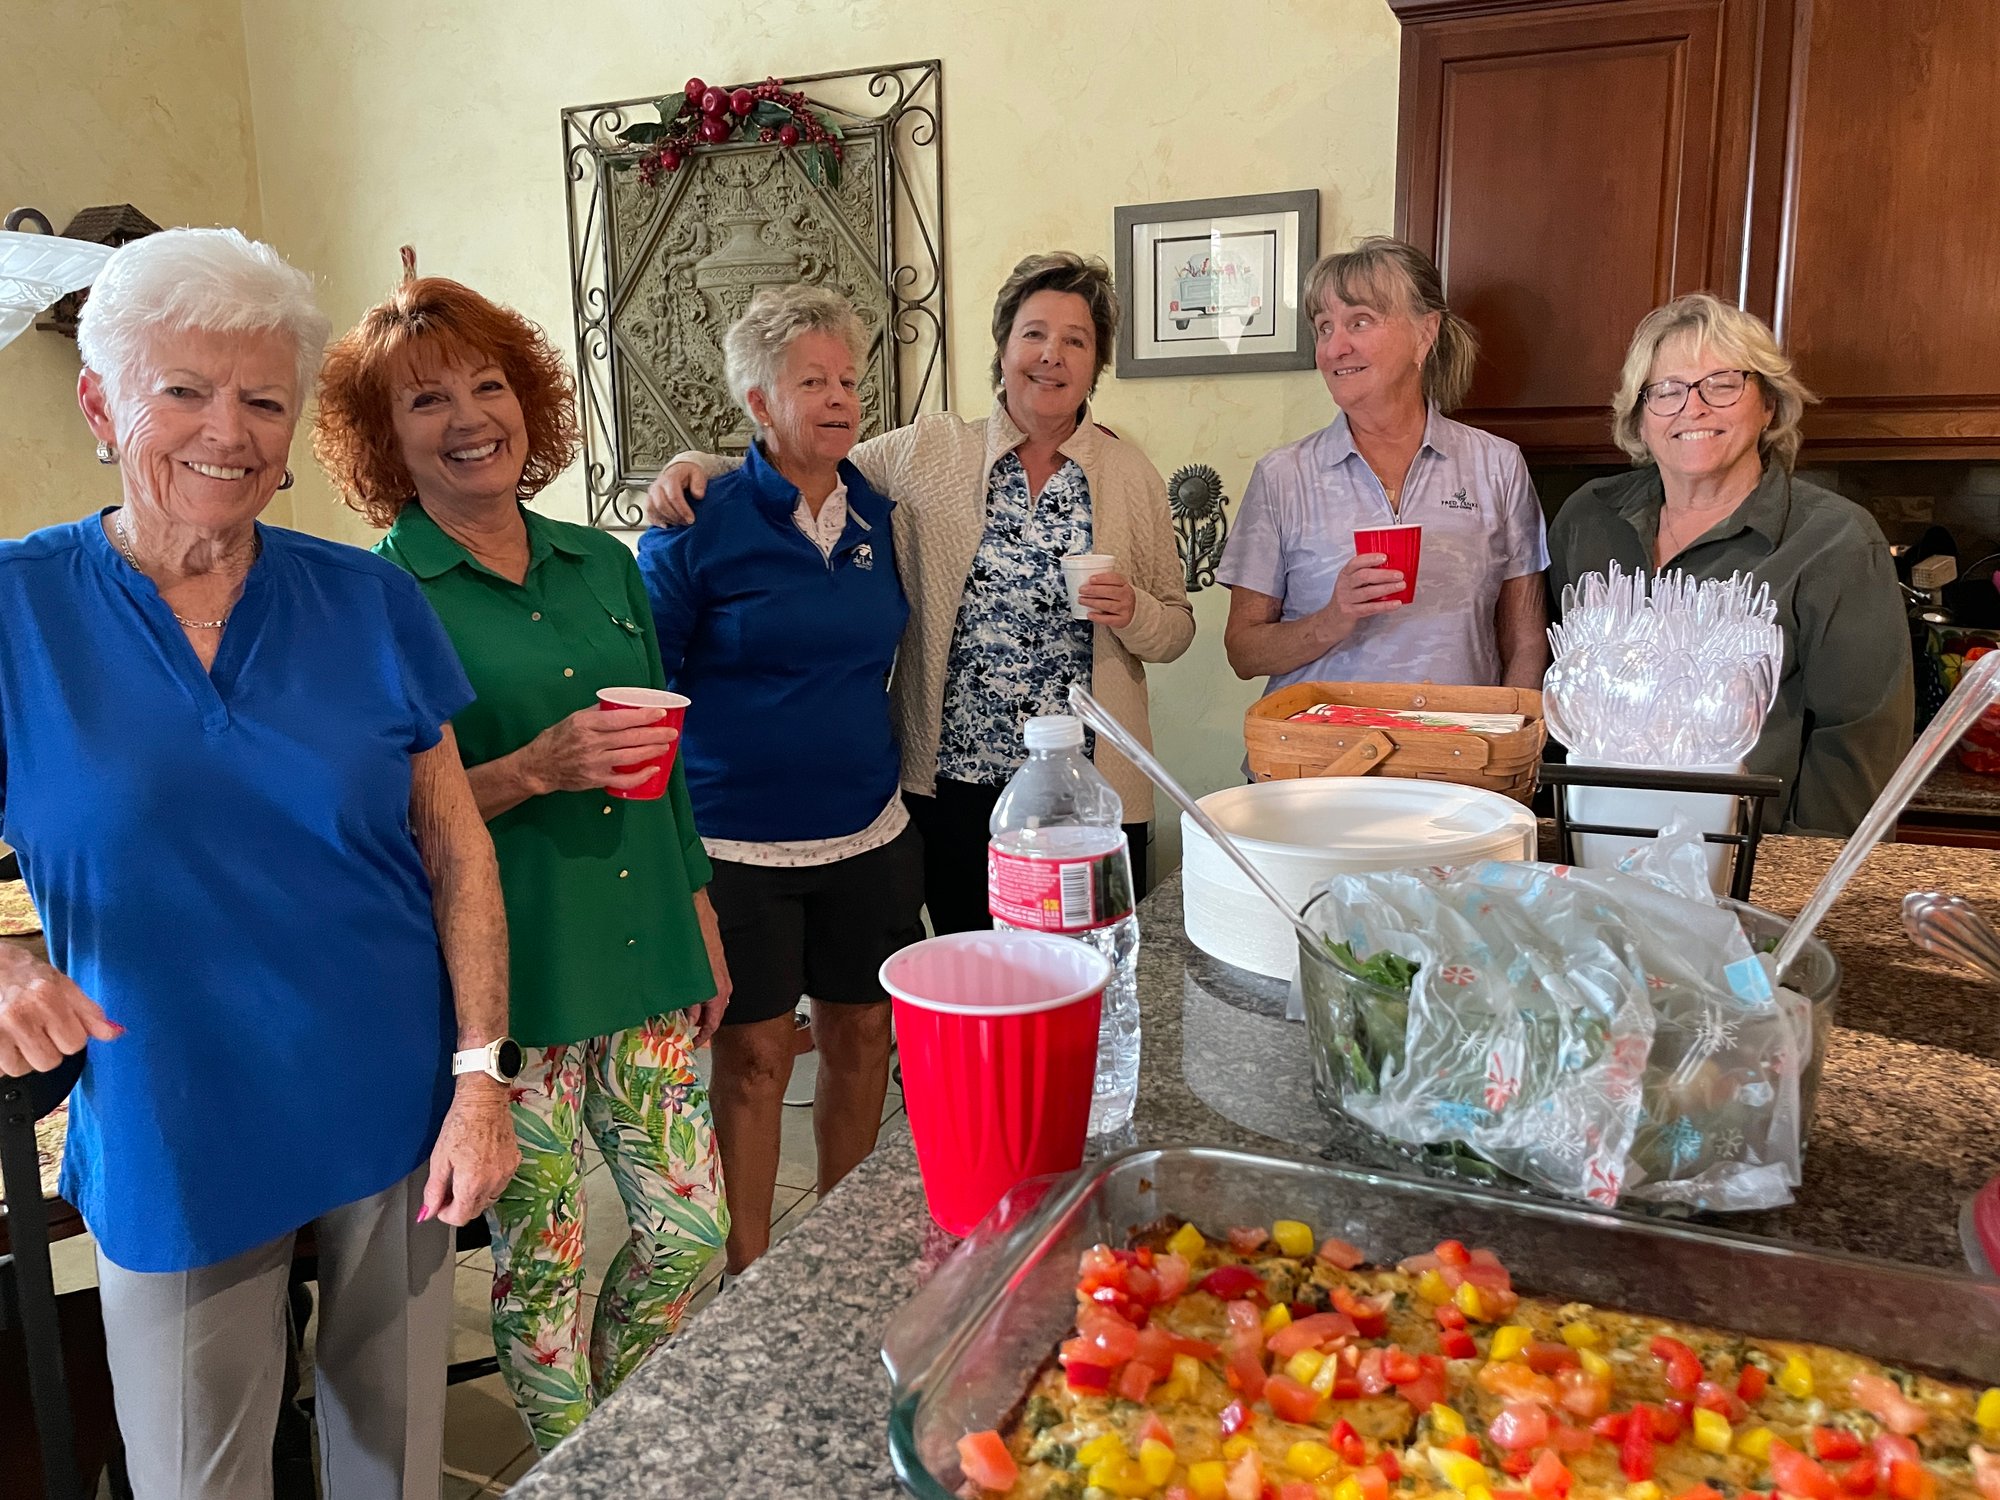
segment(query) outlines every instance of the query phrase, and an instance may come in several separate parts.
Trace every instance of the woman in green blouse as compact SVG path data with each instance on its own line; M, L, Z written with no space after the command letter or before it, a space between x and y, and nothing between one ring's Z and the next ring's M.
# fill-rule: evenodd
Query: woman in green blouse
M728 1224L709 1105L692 1060L720 1023L730 987L706 887L711 874L678 766L661 799L616 797L647 778L614 770L664 752L675 731L646 726L649 710L600 711L599 688L665 685L650 608L632 555L614 537L540 516L521 505L572 462L578 445L573 382L540 332L524 319L452 281L411 276L328 352L315 437L317 455L357 510L389 533L375 549L413 574L445 625L478 696L452 723L499 857L511 939L511 1028L529 1058L510 1095L524 1165L489 1216L493 1232L493 1326L502 1372L542 1451L568 1433L679 1321L702 1269L724 1243ZM602 1283L586 1350L582 1326L585 1130L597 1143L626 1209L629 1231Z

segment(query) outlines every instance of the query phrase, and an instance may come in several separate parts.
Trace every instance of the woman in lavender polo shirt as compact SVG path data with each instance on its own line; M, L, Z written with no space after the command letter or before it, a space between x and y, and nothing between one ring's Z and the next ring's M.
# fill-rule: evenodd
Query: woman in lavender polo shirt
M1548 660L1543 574L1548 562L1543 514L1517 446L1444 417L1470 385L1476 349L1473 331L1445 305L1438 270L1425 253L1399 240L1375 236L1320 260L1307 275L1304 294L1314 319L1316 364L1341 412L1330 426L1266 455L1256 466L1218 576L1232 591L1224 648L1239 677L1269 676L1269 691L1302 681L1386 681L1539 687ZM1423 526L1419 581L1412 603L1395 602L1403 580L1380 553L1355 554L1354 531L1398 524Z

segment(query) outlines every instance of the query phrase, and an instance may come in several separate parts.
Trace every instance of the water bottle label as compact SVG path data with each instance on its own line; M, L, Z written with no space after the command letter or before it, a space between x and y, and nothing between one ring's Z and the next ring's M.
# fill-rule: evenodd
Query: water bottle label
M989 908L991 915L1013 927L1055 933L1073 933L1092 930L1119 922L1135 910L1129 865L1122 840L1117 848L1105 853L1068 859L1031 857L988 848Z

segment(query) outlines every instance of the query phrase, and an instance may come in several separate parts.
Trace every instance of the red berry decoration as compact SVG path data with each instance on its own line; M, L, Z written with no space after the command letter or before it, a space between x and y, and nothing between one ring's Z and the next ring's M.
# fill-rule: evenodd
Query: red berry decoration
M683 159L680 152L669 147L661 152L659 158L659 163L662 169L669 172L677 170Z
M737 116L747 118L753 108L755 101L753 94L748 88L737 88L730 94L730 111Z
M693 103L699 103L707 89L707 85L698 77L691 77L684 86L684 94L687 100Z
M779 128L777 132L777 140L782 146L789 147L796 146L800 139L800 133L795 125L788 124Z
M729 127L721 120L711 115L702 121L699 128L699 135L702 140L709 143L720 143L728 139Z
M713 118L726 112L729 104L729 95L723 90L711 87L704 90L699 99L699 107L705 116Z

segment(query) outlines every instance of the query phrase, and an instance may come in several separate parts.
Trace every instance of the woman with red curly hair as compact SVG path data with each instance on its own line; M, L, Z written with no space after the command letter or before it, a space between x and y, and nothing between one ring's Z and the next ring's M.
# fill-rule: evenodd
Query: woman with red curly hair
M617 770L662 754L676 738L651 709L599 710L598 689L665 686L652 614L633 556L614 537L540 516L523 505L576 457L578 434L572 379L535 325L454 281L410 276L329 350L320 391L314 450L352 505L388 533L375 550L413 574L452 638L478 699L453 721L474 793L496 843L511 937L512 1031L529 1051L510 1098L523 1165L493 1210L493 1326L502 1371L540 1449L553 1447L679 1322L698 1276L729 1230L708 1099L693 1066L726 1007L730 984L706 887L711 873L678 764L662 797L628 797L652 772ZM625 1206L629 1230L601 1286L586 1349L582 1324L585 1131L596 1140Z

